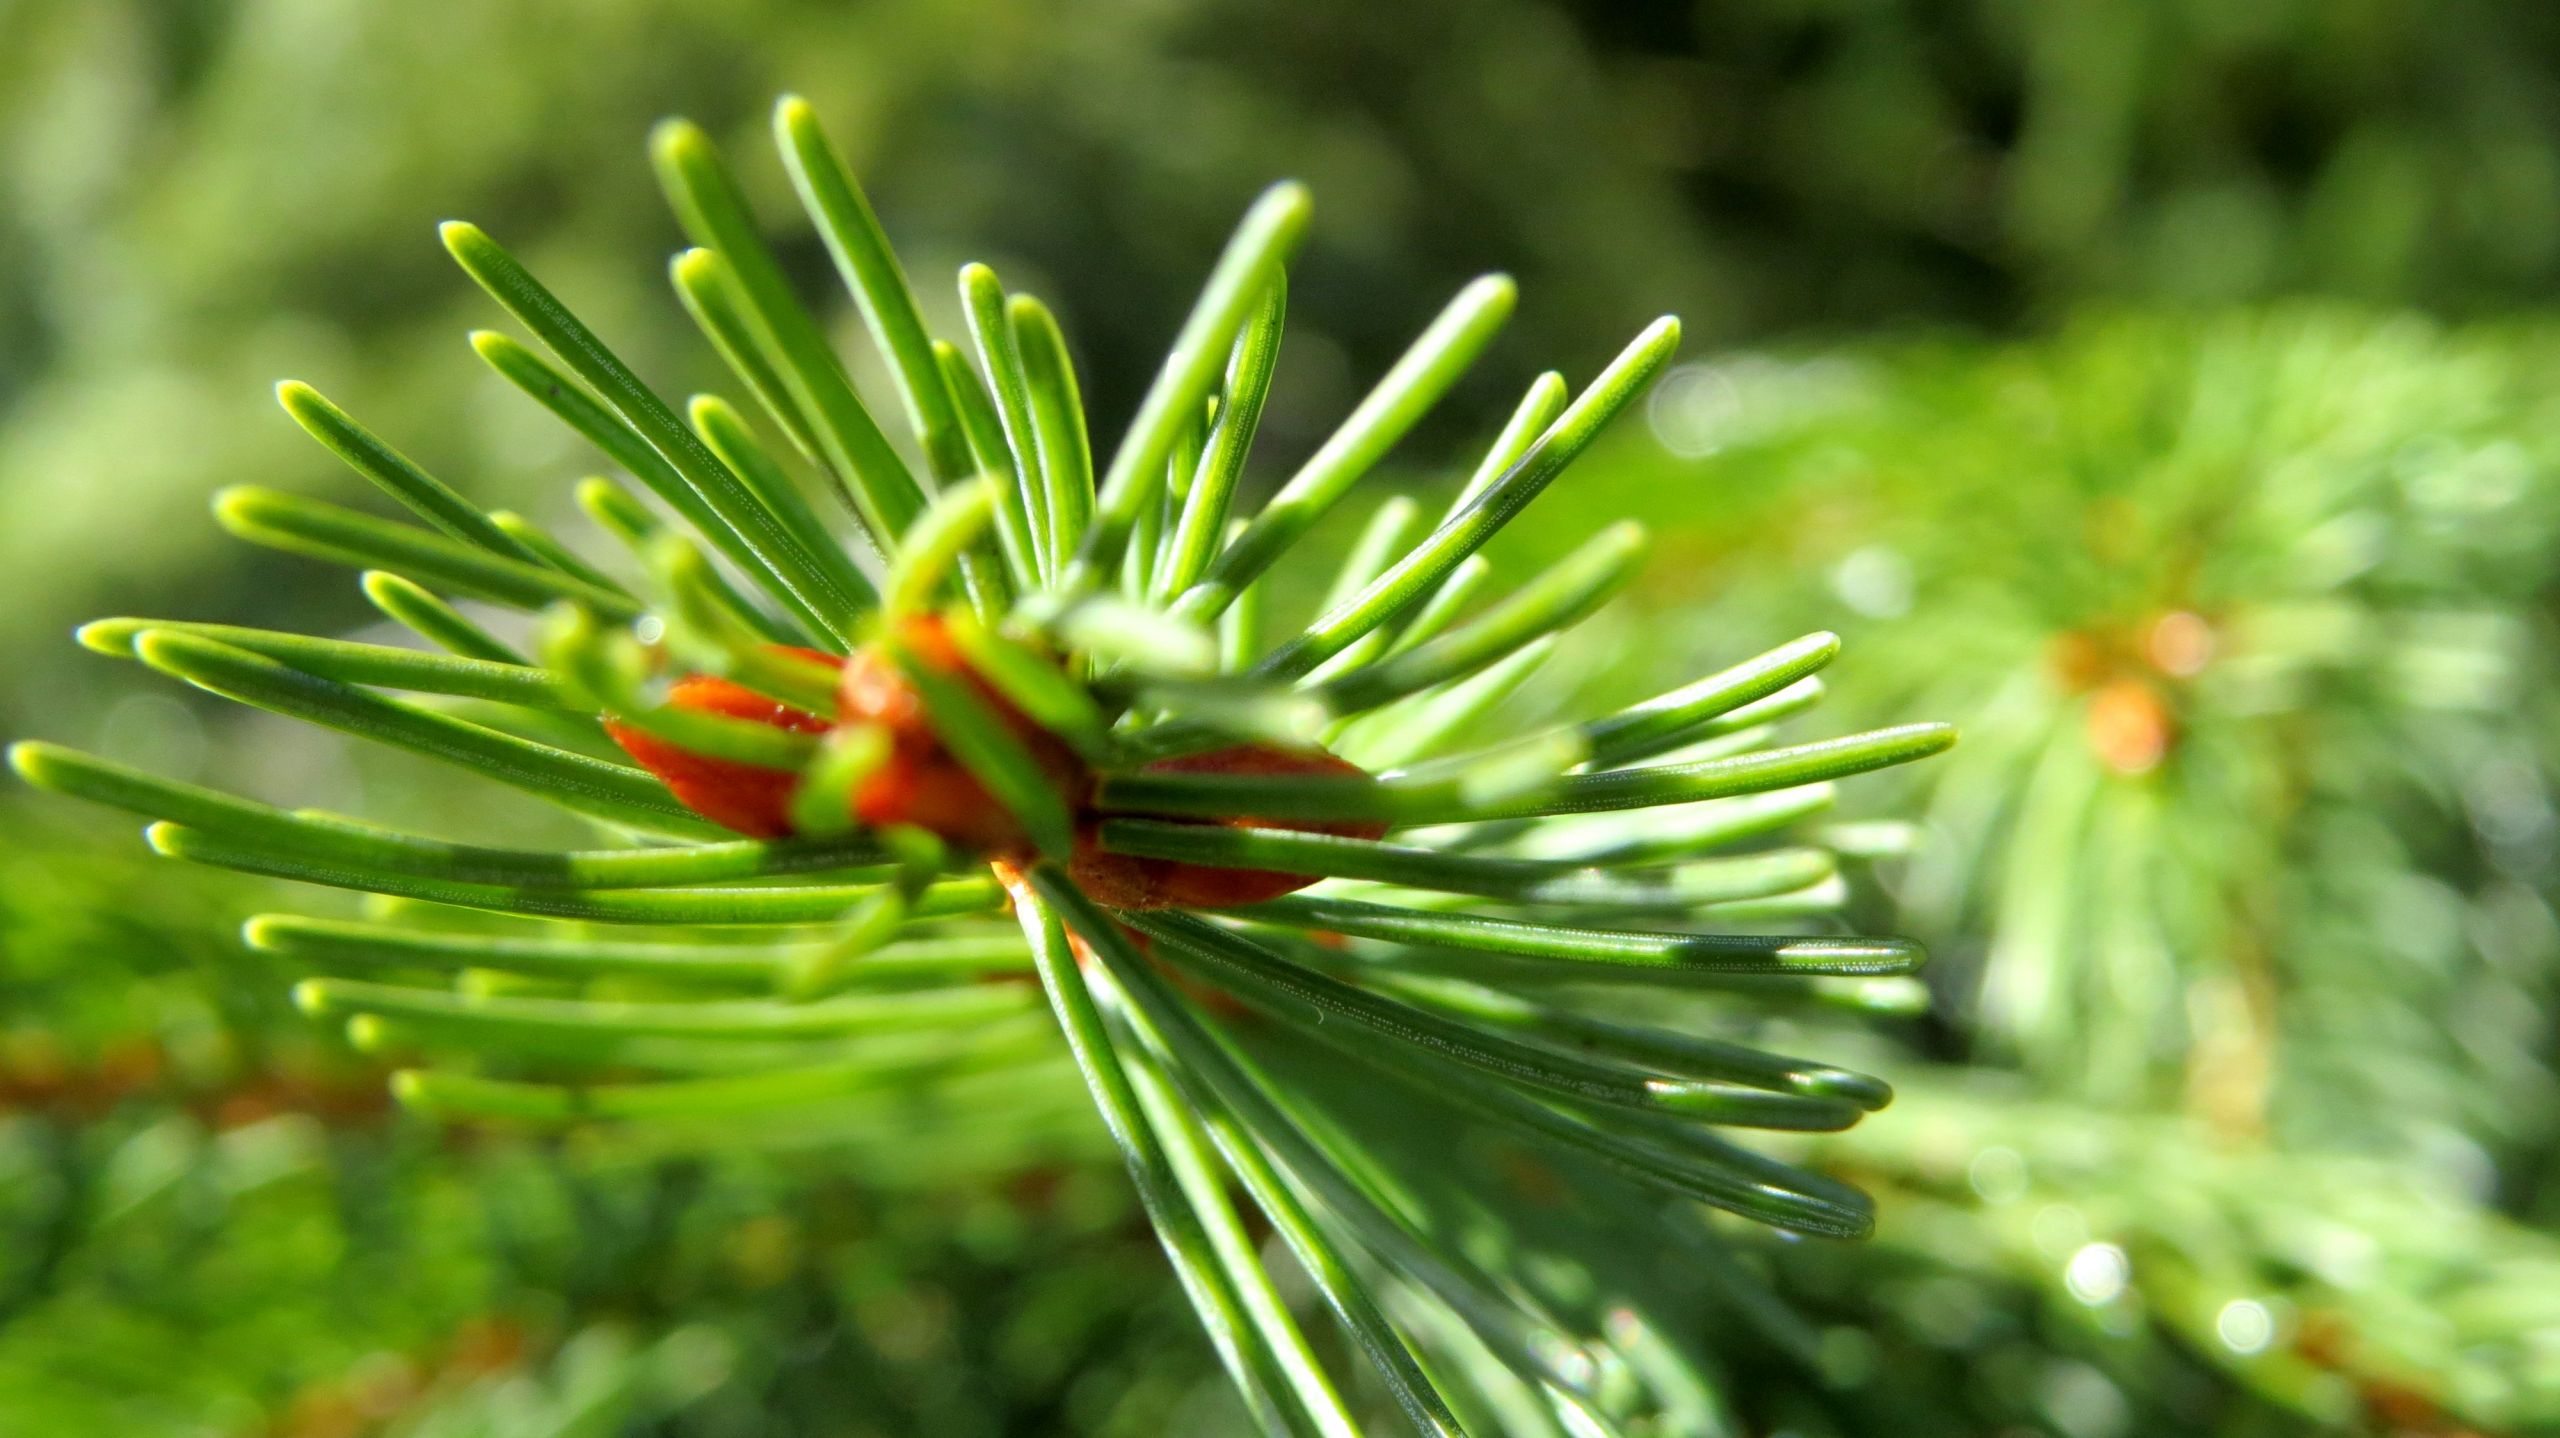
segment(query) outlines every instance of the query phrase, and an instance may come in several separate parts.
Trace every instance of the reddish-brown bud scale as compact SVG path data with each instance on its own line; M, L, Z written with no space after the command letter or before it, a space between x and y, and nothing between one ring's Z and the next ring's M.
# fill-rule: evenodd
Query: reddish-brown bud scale
M1078 885L1099 902L1123 909L1224 908L1277 899L1316 881L1308 876L1108 853L1099 848L1097 819L1090 816L1079 827L1071 872ZM1146 772L1224 775L1345 777L1365 775L1358 766L1318 749L1294 750L1256 743L1158 761L1146 766ZM1287 829L1369 839L1380 837L1389 826L1371 821L1326 822L1269 820L1244 814L1199 821L1210 827Z
M993 856L1027 856L1032 845L1016 819L943 744L919 695L889 656L876 647L865 647L846 664L840 694L841 716L845 723L867 722L885 729L892 743L889 758L853 791L852 816L866 825L912 824L962 848ZM968 665L940 618L924 617L904 622L897 641L912 661L939 675L961 680L1006 727L1071 801L1080 803L1088 779L1074 753L980 678Z
M700 755L608 717L603 726L617 745L662 781L682 804L703 817L752 838L780 838L793 832L787 809L800 777L795 773ZM829 729L831 721L721 678L696 674L678 681L669 692L667 705L685 711L765 724L792 732L815 733ZM835 667L845 663L840 657L792 647L785 651Z
M851 793L851 817L868 826L913 825L1006 867L1028 860L1032 847L1018 821L945 746L920 695L884 647L868 646L846 660L805 650L791 651L842 668L839 723L876 726L890 738L889 754ZM1095 901L1118 909L1225 908L1276 899L1315 882L1310 876L1107 853L1099 845L1100 814L1089 805L1094 776L1067 746L1024 714L971 668L939 618L905 620L896 639L908 661L965 684L1023 745L1077 813L1071 877ZM792 833L789 809L798 774L697 755L608 718L609 734L692 810L741 834L772 839ZM1324 751L1252 743L1150 763L1147 772L1273 776L1357 776L1366 771ZM667 701L675 707L802 732L822 732L830 721L720 679L697 675L677 683ZM1186 820L1208 827L1293 829L1367 839L1385 833L1384 823L1288 821L1239 815Z

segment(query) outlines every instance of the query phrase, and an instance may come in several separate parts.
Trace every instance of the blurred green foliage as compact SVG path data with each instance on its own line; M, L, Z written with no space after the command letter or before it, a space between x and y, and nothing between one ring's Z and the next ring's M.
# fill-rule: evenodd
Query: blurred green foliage
M2529 1152L2553 1134L2547 1062L2555 949L2551 748L2553 545L2560 536L2560 397L2542 381L2560 344L2547 326L2443 327L2323 308L2201 320L2091 316L2030 347L1923 341L1850 355L1724 357L1668 378L1607 499L1670 524L1697 515L1700 564L1726 608L1786 626L1838 621L1863 664L1845 699L1864 712L1967 715L1966 759L1927 777L1928 855L1902 885L1903 918L1937 942L1943 979L1984 1042L2063 1091L2112 1104L2192 1101L2240 1128L2425 1151L2437 1140Z
M1909 1071L1898 1123L1829 1146L1887 1196L1879 1258L1827 1255L1797 1265L1815 1303L1879 1343L1849 1413L1927 1408L1940 1351L2011 1375L1912 1431L2020 1421L2073 1431L2256 1431L2276 1413L2362 1431L2544 1431L2560 1413L2549 1290L2552 1157L2560 924L2554 917L2554 539L2560 539L2560 397L2543 381L2560 334L2540 321L2448 326L2408 316L2301 306L2199 318L2090 313L2031 343L1948 340L1713 357L1664 379L1645 435L1624 437L1590 502L1686 526L1695 604L1718 621L1648 662L1683 673L1792 628L1835 624L1847 639L1840 699L1854 714L1951 713L1967 732L1952 761L1871 803L1919 818L1916 858L1876 895L1876 915L1932 943L1940 1005L1914 1053L2014 1069L2010 1086ZM2047 1311L2032 1321L2002 1280L2042 1287Z
M1744 1284L1665 1279L1671 1325L1727 1359L1699 1431L1798 1432L2551 1431L2560 1109L2554 1102L2552 547L2560 517L2560 338L2505 316L2560 277L2560 12L2518 0L1590 3L804 3L23 0L0 8L0 575L1 724L169 767L326 783L346 764L201 721L63 641L71 622L110 610L347 626L364 615L337 576L218 545L202 501L220 483L336 484L332 468L265 400L279 375L318 380L424 462L495 504L561 494L584 460L462 351L477 309L429 231L465 212L519 248L666 387L711 377L658 267L678 241L638 157L647 123L680 110L735 138L781 88L808 93L849 147L929 297L960 258L989 258L1059 302L1100 412L1123 413L1242 197L1274 174L1309 179L1324 206L1257 475L1330 425L1430 308L1481 266L1522 277L1521 330L1405 458L1418 468L1491 424L1535 353L1594 360L1637 319L1677 308L1703 352L1612 456L1542 502L1647 518L1681 574L1592 682L1635 688L1821 624L1847 633L1850 713L1967 719L1968 745L1925 783L1924 849L1873 901L1940 949L1942 1014L1903 1037L1910 1098L1833 1155L1889 1198L1879 1245L1754 1250ZM895 1163L446 1146L375 1112L369 1073L273 1010L227 933L252 900L9 797L0 817L0 1412L45 1432L264 1434L1223 1432L1240 1423L1112 1172L1069 1162L1037 1187L902 1185ZM2306 293L2364 301L2200 316L2182 308ZM1942 325L2034 332L2027 343L1869 335ZM1964 1084L1919 1059L2016 1068L2013 1089ZM793 233L785 256L821 295L824 257ZM783 177L755 162L743 177L777 220Z

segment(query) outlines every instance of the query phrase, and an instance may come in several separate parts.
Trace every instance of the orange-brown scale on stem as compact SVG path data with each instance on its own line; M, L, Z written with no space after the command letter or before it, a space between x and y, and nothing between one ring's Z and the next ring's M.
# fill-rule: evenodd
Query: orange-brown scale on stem
M1122 909L1221 908L1261 903L1287 895L1316 881L1311 876L1104 852L1098 841L1099 816L1087 815L1080 823L1070 873L1081 888L1101 903ZM1250 743L1149 763L1145 772L1225 775L1337 777L1366 775L1364 769L1320 749L1288 749L1268 744ZM1283 821L1240 815L1197 821L1209 827L1294 830L1366 839L1380 838L1389 826L1373 821Z
M923 700L885 647L873 644L857 652L844 668L840 697L842 722L875 724L890 736L890 756L857 786L850 801L853 817L867 826L911 824L961 848L993 857L1026 857L1033 847L1019 822L950 751L934 728ZM964 683L1024 747L1061 792L1078 799L1090 783L1083 765L1064 744L1002 696L970 667L938 616L904 620L895 639L908 661Z
M797 773L701 755L607 716L603 727L616 744L665 784L680 803L705 818L752 838L781 838L793 832L788 806L801 777ZM716 676L692 675L676 682L666 698L668 708L763 724L792 732L817 733L831 728L831 721ZM844 665L843 658L803 648L776 646L778 650L832 666Z
M1027 862L1033 849L1021 824L946 746L901 662L963 682L1022 745L1076 812L1076 836L1068 872L1081 889L1104 906L1127 910L1228 908L1276 899L1315 882L1312 876L1109 853L1098 842L1102 816L1089 804L1095 774L1065 745L977 675L938 617L904 620L890 645L869 644L846 660L805 650L791 651L841 668L840 713L835 721L778 702L723 679L694 675L675 684L667 702L674 707L811 734L837 723L873 726L888 735L889 753L851 792L850 817L867 826L914 825L968 852L1008 864ZM698 755L608 718L607 731L632 757L660 778L686 807L741 834L770 839L794 832L788 809L800 776L794 773ZM1354 777L1366 771L1321 749L1249 743L1149 763L1147 773ZM1180 821L1216 828L1281 828L1362 838L1378 838L1389 826L1371 821L1308 822L1239 815Z

